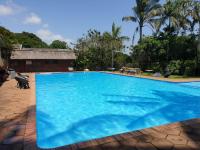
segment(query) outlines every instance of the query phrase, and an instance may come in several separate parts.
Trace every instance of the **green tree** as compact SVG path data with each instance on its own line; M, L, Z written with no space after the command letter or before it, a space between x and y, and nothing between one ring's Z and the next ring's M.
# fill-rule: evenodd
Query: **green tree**
M140 38L139 41L142 41L143 32L143 28L145 24L149 24L152 18L154 18L159 13L161 6L158 2L160 1L158 0L136 0L136 7L135 5L132 9L134 14L134 16L127 16L122 18L123 21L129 21L136 22L138 23L138 27L137 27L135 32L139 31ZM134 32L133 39L134 40L135 33Z
M112 54L114 50L120 51L122 54L122 49L124 48L123 41L128 38L124 37L126 36L121 36L121 28L116 26L117 25L113 24L111 32L107 32L101 33L95 30L89 30L87 34L83 37L78 40L76 45L75 46L76 56L77 54L76 67L79 69L90 68L88 69L95 70L104 70L109 67L111 66ZM123 62L121 58L118 58L121 56L116 55L115 66L119 66ZM119 63L116 61L120 61Z
M197 44L196 55L196 71L199 72L200 72L200 66L199 68L200 62L200 5L199 1L195 0L193 3L193 6L191 12L191 18L192 16L191 26L193 31L195 27L196 24L197 26L197 28L198 32L197 30L198 38Z
M17 43L17 41L15 37L15 34L11 32L7 29L3 27L0 26L0 37L2 40L4 44L0 46L9 47L13 44Z
M123 43L123 41L128 40L130 39L126 36L121 36L121 27L117 27L114 22L112 25L112 31L110 32L106 32L105 31L104 36L106 36L109 42L111 42L110 44L112 49L117 50L121 50Z
M117 27L114 22L112 25L112 30L109 34L109 32L105 32L104 35L107 39L109 43L110 41L110 46L112 53L112 67L114 67L114 63L113 65L114 59L113 61L114 57L114 53L117 52L121 52L121 51L123 47L123 43L125 40L129 40L130 39L126 36L121 36L121 27Z
M16 38L15 40L15 35L11 32L5 28L4 27L0 27L0 42L1 56L3 60L4 58L4 61L2 61L4 66L4 68L7 64L9 60L11 53L12 48L12 44L17 43Z
M131 63L132 61L130 56L126 54L122 53L117 53L114 58L115 58L114 61L115 59L114 63L115 61L115 67L118 68L122 68L123 66L127 66L126 65Z
M200 39L200 4L198 0L193 0L191 4L192 4L192 7L189 8L191 8L190 11L190 17L192 18L191 23L191 30L193 31L196 24L198 27L199 37Z
M132 52L131 54L135 65L137 66L135 67L139 67L143 70L150 69L152 69L156 71L160 71L164 70L164 68L166 61L166 54L167 52L165 48L169 41L161 39L163 40L153 37L145 37L140 43L130 49Z
M50 44L50 48L63 49L67 49L68 47L66 42L65 41L55 40Z
M15 37L18 43L23 45L24 48L48 48L48 45L44 42L38 37L34 34L33 33L23 32L21 33L15 33Z
M188 13L188 9L190 4L190 0L167 0L166 2L161 8L158 14L158 16L160 17L151 19L151 24L155 25L153 27L158 30L159 29L160 29L163 24L164 26L164 31L168 34L176 33L177 34L181 28L185 31L187 27L189 24Z

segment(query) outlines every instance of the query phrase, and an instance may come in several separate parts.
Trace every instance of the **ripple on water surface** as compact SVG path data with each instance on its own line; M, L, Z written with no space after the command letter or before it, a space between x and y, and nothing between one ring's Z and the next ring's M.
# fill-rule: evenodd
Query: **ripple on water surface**
M37 142L39 147L44 148L52 148L88 140L126 132L145 128L188 119L200 117L200 89L180 84L136 78L110 74L93 72L87 73L68 73L40 74L36 75L36 89L37 105L36 109L37 117Z

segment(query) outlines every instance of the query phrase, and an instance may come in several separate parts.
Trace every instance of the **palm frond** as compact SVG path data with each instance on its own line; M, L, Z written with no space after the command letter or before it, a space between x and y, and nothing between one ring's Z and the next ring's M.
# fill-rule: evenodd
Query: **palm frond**
M147 13L153 10L155 10L163 7L159 4L157 3L153 5L151 5L145 8L145 12L147 12Z
M154 28L155 31L156 36L157 35L161 27L163 20L163 18L158 18L154 19L150 19L148 23L149 23L153 30Z
M122 20L123 21L129 21L136 22L137 20L137 18L133 16L125 16L127 17L123 17Z
M130 38L127 36L122 36L121 35L120 40L124 41L128 41Z

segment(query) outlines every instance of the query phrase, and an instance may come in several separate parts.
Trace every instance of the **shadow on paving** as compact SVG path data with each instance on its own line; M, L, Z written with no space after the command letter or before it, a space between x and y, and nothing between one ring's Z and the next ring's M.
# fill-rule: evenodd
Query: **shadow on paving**
M24 138L26 127L28 112L31 110L35 109L35 106L31 106L25 111L19 114L12 118L6 119L0 121L0 150L23 150L24 148Z
M8 81L10 81L6 79L5 81L0 81L0 87L3 86L4 83Z

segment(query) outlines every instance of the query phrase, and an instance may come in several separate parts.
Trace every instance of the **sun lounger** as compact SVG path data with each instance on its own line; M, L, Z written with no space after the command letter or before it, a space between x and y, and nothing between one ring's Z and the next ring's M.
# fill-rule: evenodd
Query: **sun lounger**
M115 68L107 68L107 70L111 71L115 71Z
M21 89L23 88L24 89L30 88L29 85L29 81L26 79L22 77L18 76L16 76L15 79L17 82L17 87Z
M134 69L130 69L132 70L128 70L127 73L134 74L136 74L136 70Z
M20 74L22 73L17 73L17 75L24 78L28 80L29 76L28 75Z
M140 74L141 73L141 69L139 68L129 68L126 70L127 74L131 73L129 74Z
M119 71L121 72L119 73L124 73L126 70L125 66L124 68L123 66Z

